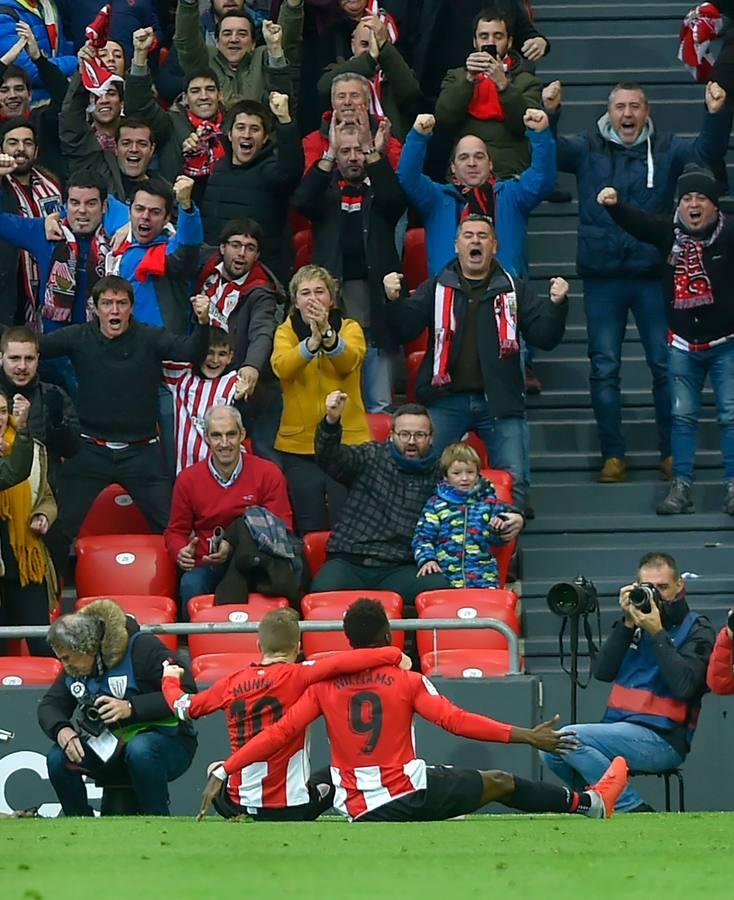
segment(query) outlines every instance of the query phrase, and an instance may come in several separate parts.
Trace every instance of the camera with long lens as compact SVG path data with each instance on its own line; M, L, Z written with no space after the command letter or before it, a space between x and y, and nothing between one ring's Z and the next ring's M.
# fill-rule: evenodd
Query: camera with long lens
M629 603L641 612L647 614L651 612L653 603L658 606L663 602L663 598L657 588L651 583L643 582L638 586L631 589L628 595Z
M77 715L78 723L82 730L88 734L95 737L99 737L107 730L107 726L102 719L100 711L95 705L96 696L90 695L86 695L78 701L77 710Z
M598 592L593 582L583 576L578 576L571 582L559 582L552 586L547 595L547 603L549 608L554 614L564 617L571 617L584 615L595 612L598 607Z

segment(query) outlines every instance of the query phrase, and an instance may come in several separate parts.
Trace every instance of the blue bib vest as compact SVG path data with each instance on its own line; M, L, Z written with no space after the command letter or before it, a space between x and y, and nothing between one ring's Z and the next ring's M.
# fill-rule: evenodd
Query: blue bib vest
M136 632L129 637L125 654L122 660L100 676L92 675L81 677L66 675L65 680L66 687L77 702L87 696L91 698L104 695L120 699L127 699L140 693L132 663L132 651L136 641L143 632ZM173 713L170 718L115 727L114 731L122 740L127 741L142 731L157 730L174 735L178 730L179 723Z
M646 631L642 631L639 642L628 649L609 696L607 708L602 721L607 722L627 721L651 727L659 732L671 731L682 726L686 728L686 742L690 748L700 709L700 697L691 702L673 697L666 684L655 658L652 640ZM680 648L688 638L693 627L699 618L697 613L689 612L681 624L666 631L676 648Z

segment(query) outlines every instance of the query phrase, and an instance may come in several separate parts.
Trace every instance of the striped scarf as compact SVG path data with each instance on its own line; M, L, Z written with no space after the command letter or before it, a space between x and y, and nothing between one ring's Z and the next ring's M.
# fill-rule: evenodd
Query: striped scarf
M59 210L62 204L61 190L57 181L34 167L30 173L30 183L27 188L11 175L6 177L6 181L16 198L20 215L26 219L45 217ZM39 332L38 307L37 292L40 280L38 267L35 258L27 251L21 249L19 257L24 290L28 301L25 308L25 323L32 331Z
M711 235L705 239L697 238L683 230L680 226L677 212L674 224L674 242L668 260L674 271L674 308L686 310L713 304L714 300L710 279L705 267L703 256L705 250L719 238L725 222L724 216L720 211Z
M225 156L225 151L222 141L222 129L223 115L220 109L214 120L203 119L187 110L187 117L199 140L196 146L190 150L186 148L183 152L183 173L192 178L207 176L211 174L217 162Z
M68 220L64 220L61 225L65 240L58 242L55 246L43 300L42 315L44 319L59 322L71 322L76 295L76 287L79 258L79 250L77 238L68 227ZM88 275L87 280L87 288L90 294L95 282L105 275L106 258L111 249L108 238L101 224L91 239L86 265ZM87 301L87 320L91 320L93 316L92 309Z
M454 305L455 289L437 282L434 297L434 329L433 372L431 384L436 387L442 387L451 383L449 367L453 342L456 332L456 322ZM497 331L500 359L504 359L519 352L519 345L517 333L517 301L513 278L508 274L511 285L511 291L499 293L493 300L493 309Z

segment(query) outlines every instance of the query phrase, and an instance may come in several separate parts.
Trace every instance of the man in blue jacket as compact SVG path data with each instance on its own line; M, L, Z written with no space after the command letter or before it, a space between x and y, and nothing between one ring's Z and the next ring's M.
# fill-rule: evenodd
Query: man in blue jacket
M631 202L649 213L672 213L676 182L686 164L692 162L719 169L727 150L732 111L725 107L726 93L717 83L706 84L706 110L700 134L694 140L656 131L644 90L637 84L620 83L609 94L608 110L587 133L557 137L558 170L576 174L579 209L577 271L582 278L587 324L591 398L598 429L603 465L598 480L609 484L626 480L625 443L623 438L620 381L621 351L629 310L634 315L652 377L662 478L670 479L672 464L670 453L671 406L667 364L667 322L664 293L660 277L660 259L656 249L630 236L609 218L595 199L603 187L614 187L623 202ZM561 84L556 81L543 88L543 103L556 125L561 99Z

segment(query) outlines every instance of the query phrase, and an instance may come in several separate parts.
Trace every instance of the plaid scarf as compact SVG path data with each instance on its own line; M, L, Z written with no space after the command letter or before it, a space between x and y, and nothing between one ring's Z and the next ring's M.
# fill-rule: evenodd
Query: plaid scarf
M58 322L67 322L71 321L75 300L77 275L79 260L79 248L77 239L68 226L68 220L64 220L61 224L65 239L56 243L43 299L42 317L47 320ZM94 285L105 273L105 259L110 250L109 240L101 224L92 237L86 264L88 276L87 287L90 294ZM94 317L87 297L87 321Z
M456 332L456 322L454 305L455 289L436 281L434 298L434 338L432 386L441 387L451 383L451 376L448 370L453 342ZM493 309L497 331L499 348L499 358L504 359L519 352L519 344L517 336L517 303L514 282L511 276L507 274L511 284L511 291L499 293L493 300Z
M675 309L690 309L713 304L714 300L710 279L706 271L703 257L704 251L717 240L723 228L725 220L723 214L719 212L717 221L710 236L704 240L695 238L680 227L677 212L674 222L674 242L667 262L674 268L674 301L673 305Z
M351 213L357 213L361 212L365 195L366 179L358 183L340 179L338 185L340 190L341 204L341 208L342 212Z
M210 175L218 161L225 156L225 151L222 141L222 129L223 115L220 109L214 120L203 119L187 111L187 117L199 140L195 148L183 150L183 173L189 177L198 177Z
M457 185L465 202L465 204L459 215L459 222L461 222L469 215L476 214L489 218L492 223L495 224L495 202L493 184L493 180L475 188Z
M243 518L253 540L259 549L271 555L289 560L294 560L296 555L285 524L281 519L264 506L249 506L244 510Z
M62 202L60 186L55 179L45 174L39 169L33 168L30 173L30 183L27 188L11 175L6 177L6 182L15 195L21 216L28 219L32 218L45 217L60 209ZM39 271L35 258L27 251L21 250L19 255L24 291L29 301L25 308L25 320L27 327L36 332L41 331L38 317L37 293L39 282Z

